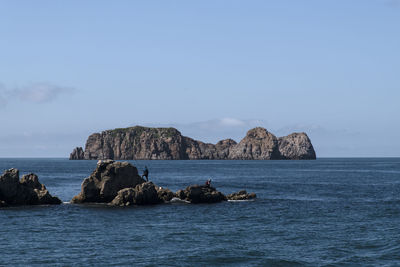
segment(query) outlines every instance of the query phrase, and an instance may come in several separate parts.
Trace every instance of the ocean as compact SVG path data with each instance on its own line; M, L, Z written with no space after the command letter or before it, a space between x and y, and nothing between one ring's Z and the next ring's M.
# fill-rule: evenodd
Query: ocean
M81 183L96 167L96 161L70 161L66 159L4 159L0 160L0 170L19 168L20 175L32 172L38 175L40 182L45 184L51 194L60 197L65 204L54 206L34 206L0 208L0 266L264 266L400 266L400 158L325 158L309 161L129 161L141 171L147 165L150 172L149 178L156 184L175 191L191 184L202 184L211 177L216 188L226 194L245 189L249 192L255 192L258 198L254 201L228 202L213 204L166 204L150 206L124 207L112 207L97 204L87 205L68 204L72 197L80 192Z

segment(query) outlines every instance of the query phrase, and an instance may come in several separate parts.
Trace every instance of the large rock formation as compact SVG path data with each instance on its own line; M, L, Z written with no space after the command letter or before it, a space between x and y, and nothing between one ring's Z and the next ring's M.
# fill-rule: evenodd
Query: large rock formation
M116 162L112 160L98 161L98 163L96 168L92 174L82 182L81 192L70 201L73 203L83 203L87 202L106 203L111 202L117 195L118 191L125 188L133 188L137 185L146 182L138 174L138 169L127 162Z
M38 176L32 173L23 176L20 181L19 177L19 173L18 169L9 169L4 172L0 177L0 206L17 205L30 205L53 204L60 204L62 203L60 199L56 197L51 196L45 186L38 181Z
M314 149L308 136L304 133L294 133L285 137L278 138L263 128L259 127L249 130L246 136L238 143L231 139L222 140L215 144L204 143L182 135L179 131L173 128L152 128L136 126L135 127L115 129L101 132L90 135L86 143L85 150L79 147L75 148L71 154L69 159L114 159L121 160L144 159L180 160L193 159L223 159L246 160L292 159L315 159L316 157Z

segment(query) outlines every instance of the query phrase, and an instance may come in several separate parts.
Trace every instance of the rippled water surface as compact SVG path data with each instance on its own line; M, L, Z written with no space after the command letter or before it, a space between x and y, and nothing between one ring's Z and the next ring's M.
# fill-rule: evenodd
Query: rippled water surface
M158 185L168 187L174 191L195 183L203 183L207 178L212 177L214 186L225 194L244 189L255 193L259 196L255 201L243 202L230 202L203 205L173 204L139 207L115 208L102 205L78 205L66 204L55 206L16 207L0 209L0 265L19 266L31 265L64 266L222 266L400 266L400 158L379 159L319 159L315 161L130 161L141 170L147 165L150 171L150 179ZM96 161L69 161L65 159L0 159L0 170L14 167L20 170L21 175L30 172L36 173L52 194L67 202L75 195L79 193L82 180L92 172L96 165Z

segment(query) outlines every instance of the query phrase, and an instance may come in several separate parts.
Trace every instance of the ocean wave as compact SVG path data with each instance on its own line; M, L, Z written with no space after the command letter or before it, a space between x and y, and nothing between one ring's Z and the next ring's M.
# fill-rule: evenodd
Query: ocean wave
M180 198L175 197L173 198L168 202L171 203L177 203L188 204L192 203L189 201L180 199Z

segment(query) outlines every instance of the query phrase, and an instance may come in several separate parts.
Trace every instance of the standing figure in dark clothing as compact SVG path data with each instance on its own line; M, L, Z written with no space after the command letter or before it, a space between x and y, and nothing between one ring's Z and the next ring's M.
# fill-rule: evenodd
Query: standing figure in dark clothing
M146 181L148 182L148 176L149 172L147 166L145 166L145 168L143 172L142 178L145 177L146 177Z
M211 188L211 179L208 179L205 184L205 186L209 188L210 186Z

